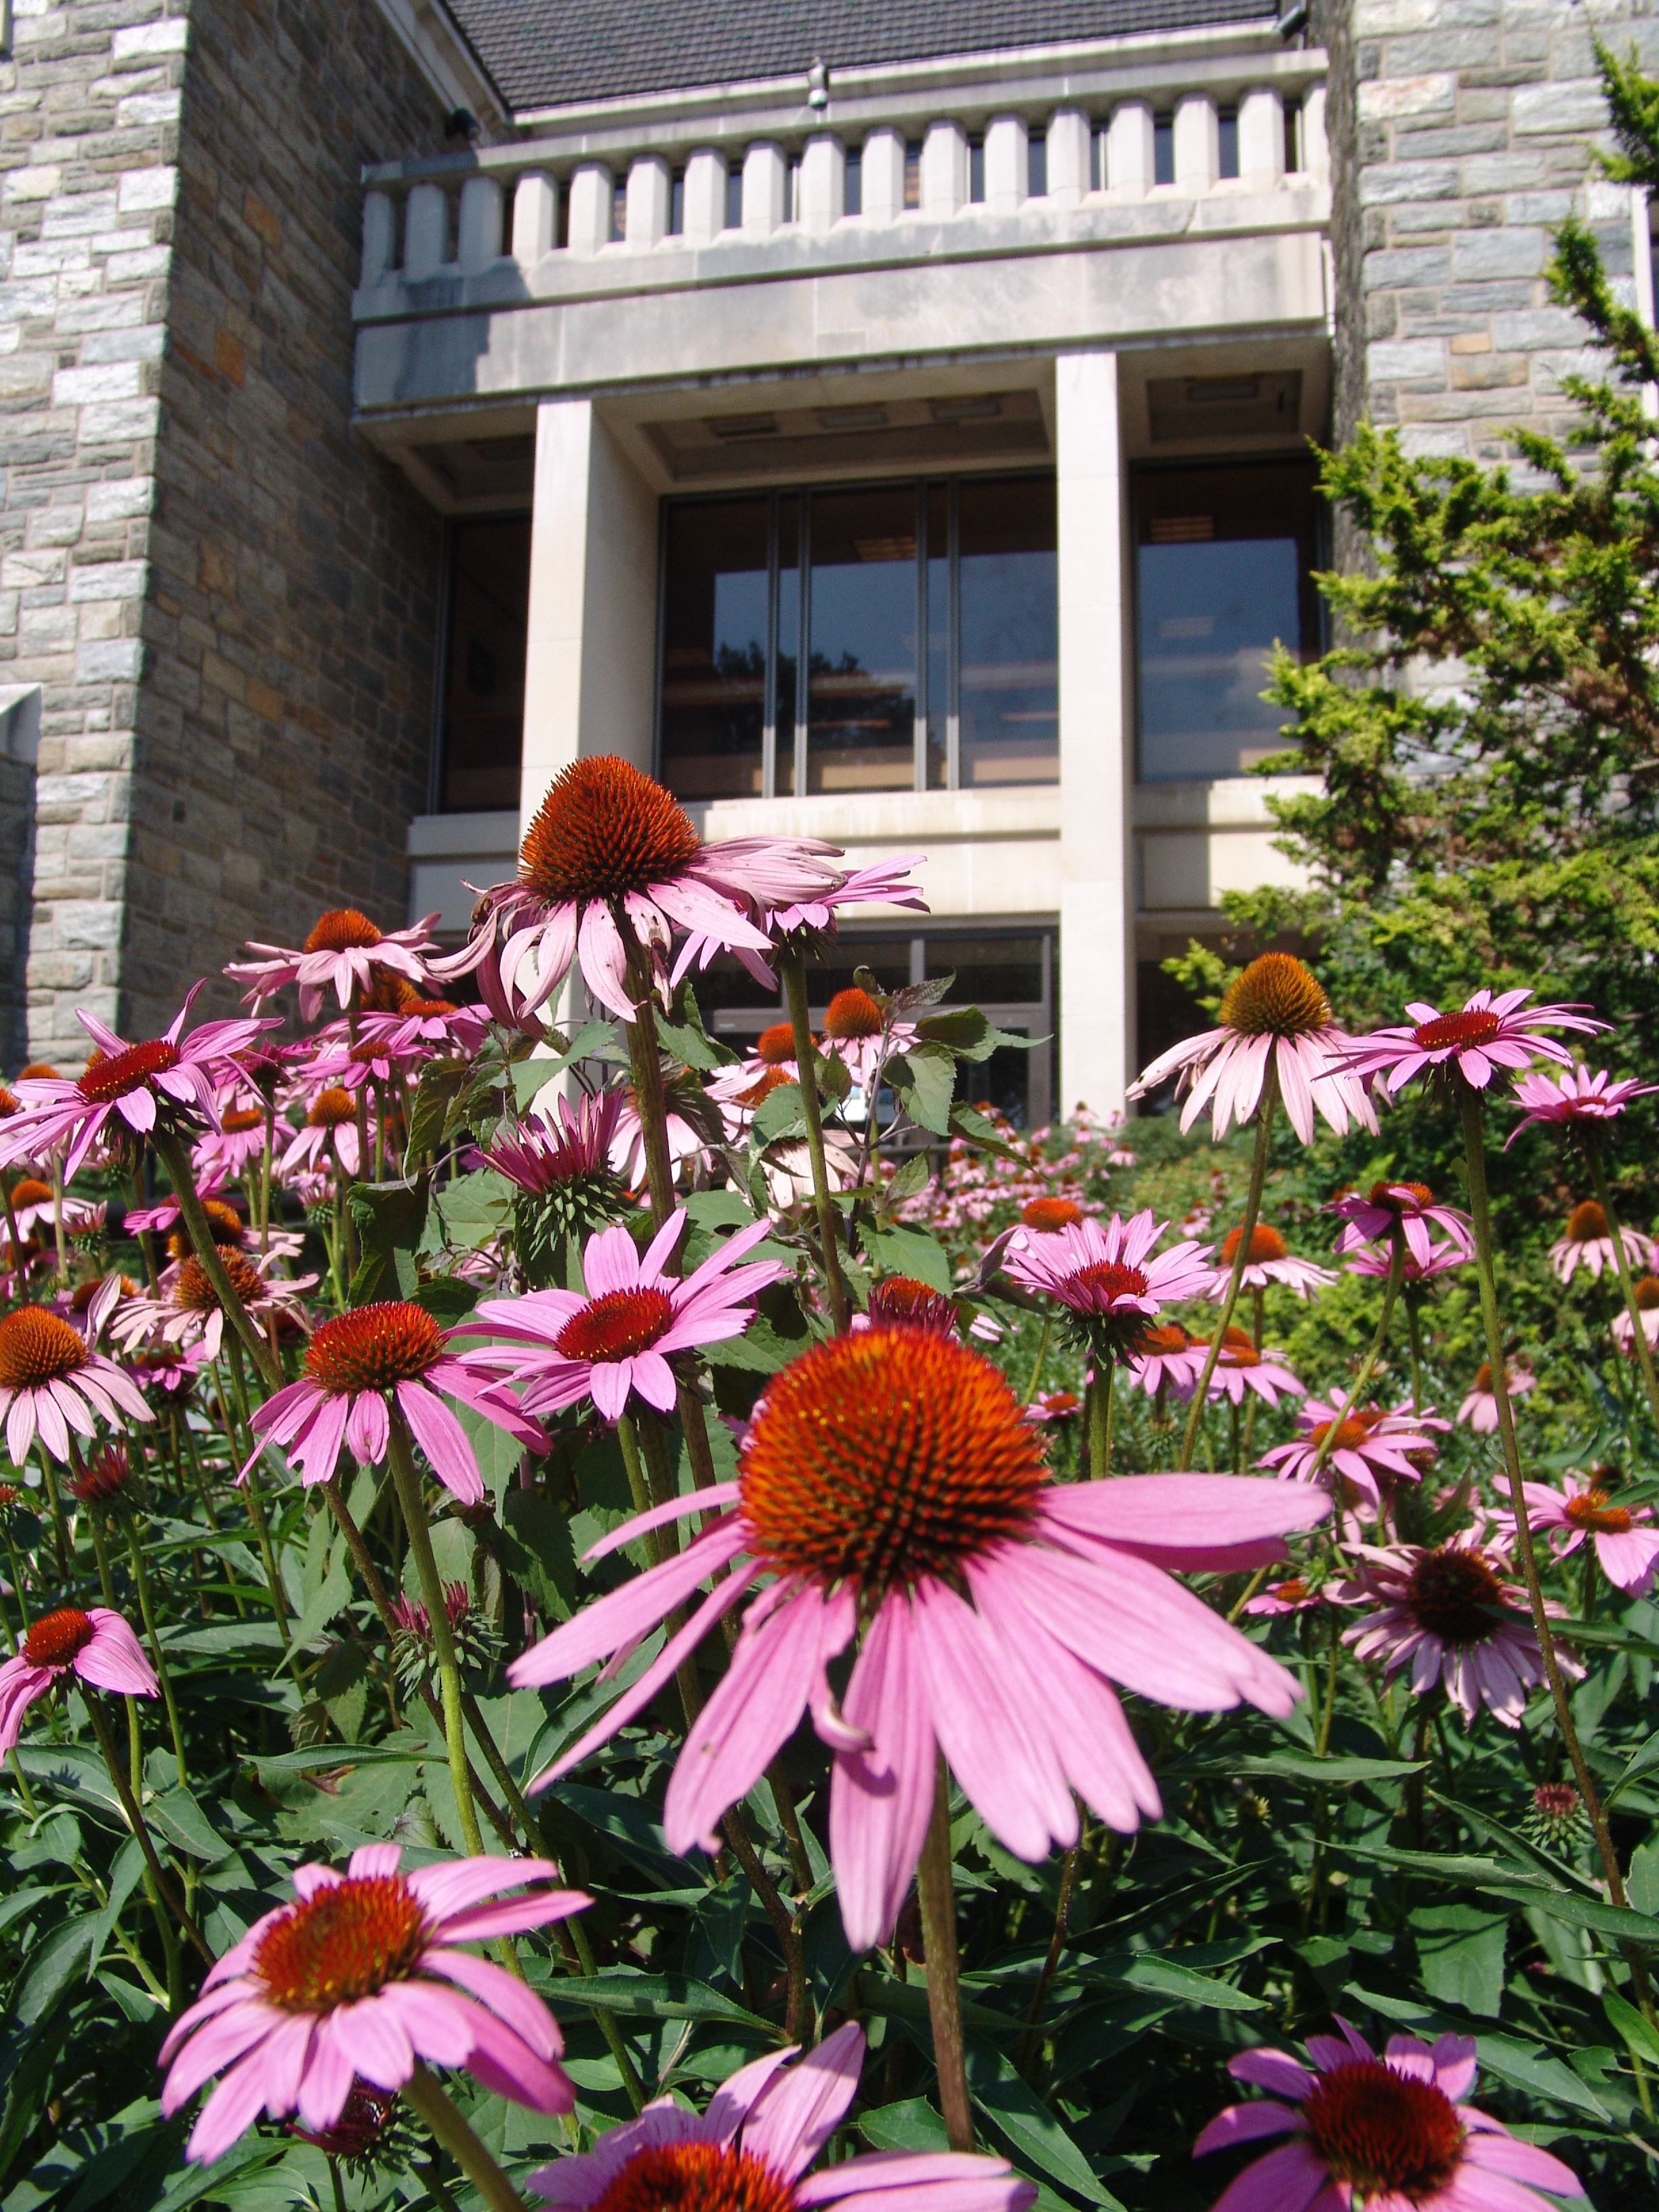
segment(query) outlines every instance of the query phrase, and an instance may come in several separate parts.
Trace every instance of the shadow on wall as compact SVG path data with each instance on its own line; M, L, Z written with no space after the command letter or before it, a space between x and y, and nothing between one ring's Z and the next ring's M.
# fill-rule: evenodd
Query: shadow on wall
M40 738L42 693L37 685L0 685L0 1068L10 1073L27 1060L26 975L31 921L34 853L36 761Z

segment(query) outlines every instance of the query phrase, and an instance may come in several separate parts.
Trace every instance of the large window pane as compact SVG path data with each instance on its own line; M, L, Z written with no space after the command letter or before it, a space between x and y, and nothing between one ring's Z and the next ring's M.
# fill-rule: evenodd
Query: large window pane
M1057 781L1059 772L1056 512L1052 478L962 483L959 493L961 783L965 787Z
M444 703L440 806L446 813L516 809L519 805L529 585L530 521L523 519L456 523L453 529L450 618Z
M778 559L775 790L778 795L793 795L794 784L800 596L799 544L801 499L797 495L785 495L779 503Z
M1144 780L1218 778L1245 773L1279 748L1283 712L1259 696L1267 681L1267 659L1276 640L1305 657L1316 648L1317 607L1310 575L1316 562L1316 499L1312 466L1300 463L1146 472L1137 484L1137 590L1140 777Z
M662 763L664 781L679 796L696 799L760 795L767 653L769 501L763 498L672 507L669 515L663 672Z
M950 488L945 483L929 486L927 495L927 742L928 788L945 788L949 783L949 717L951 711L951 602Z
M913 787L917 637L916 495L914 487L814 495L810 506L809 789L813 793Z

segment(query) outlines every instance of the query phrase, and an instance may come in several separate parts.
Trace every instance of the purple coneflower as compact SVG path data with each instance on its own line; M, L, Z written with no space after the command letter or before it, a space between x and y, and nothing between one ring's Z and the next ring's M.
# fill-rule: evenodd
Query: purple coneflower
M1297 1413L1300 1432L1292 1441L1272 1449L1256 1463L1285 1480L1306 1481L1312 1478L1322 1447L1331 1438L1318 1479L1329 1486L1343 1486L1343 1502L1351 1506L1362 1500L1374 1515L1381 1510L1386 1485L1392 1481L1419 1480L1423 1470L1416 1456L1438 1450L1430 1430L1449 1431L1452 1424L1427 1412L1418 1415L1404 1405L1387 1413L1375 1405L1352 1406L1342 1391L1333 1389L1328 1403L1310 1399Z
M249 941L247 950L262 957L252 962L228 963L224 973L249 985L244 1002L254 1006L289 985L297 985L302 1018L308 1022L316 1019L326 993L331 988L342 1010L364 1000L386 977L396 978L418 988L429 984L430 957L439 950L430 933L440 917L434 911L405 929L385 933L356 908L346 908L323 913L299 949L289 949Z
M1549 1530L1553 1550L1564 1558L1593 1539L1598 1565L1612 1584L1632 1595L1646 1595L1659 1569L1659 1532L1646 1525L1654 1519L1651 1506L1624 1507L1590 1476L1571 1471L1565 1475L1563 1489L1529 1481L1522 1485L1530 1528ZM1498 1526L1513 1528L1513 1516L1500 1511L1495 1517Z
M1207 1389L1211 1403L1225 1397L1235 1407L1242 1405L1247 1390L1264 1399L1270 1407L1277 1407L1281 1395L1299 1397L1306 1395L1306 1388L1283 1363L1283 1354L1258 1349L1248 1330L1231 1325L1226 1329ZM1206 1349L1209 1340L1194 1340L1200 1352Z
M1252 1233L1249 1252L1240 1279L1241 1290L1263 1290L1276 1285L1291 1289L1298 1297L1305 1299L1313 1291L1324 1289L1337 1279L1334 1271L1291 1254L1281 1233L1266 1224L1257 1224ZM1242 1239L1242 1228L1235 1228L1224 1237L1208 1297L1216 1303L1223 1302L1229 1295L1232 1270Z
M1564 1284L1569 1283L1580 1265L1594 1279L1599 1279L1604 1267L1617 1274L1617 1255L1613 1235L1605 1210L1594 1200L1576 1206L1568 1218L1563 1235L1551 1248L1549 1255L1554 1273ZM1649 1237L1622 1224L1619 1232L1627 1262L1632 1267L1650 1270L1659 1258L1659 1247Z
M1506 1141L1505 1150L1525 1128L1535 1123L1565 1125L1583 1121L1601 1122L1619 1116L1633 1098L1659 1091L1659 1085L1644 1084L1636 1079L1614 1079L1607 1070L1591 1071L1576 1065L1558 1077L1537 1070L1521 1076L1515 1085L1514 1103L1528 1109Z
M38 1618L24 1635L16 1655L0 1665L0 1754L12 1751L18 1742L25 1712L68 1672L93 1686L130 1696L158 1697L158 1680L134 1633L121 1614L98 1606L85 1611L67 1607Z
M1429 1186L1419 1182L1386 1181L1373 1183L1367 1193L1346 1192L1329 1202L1329 1209L1344 1222L1334 1248L1338 1255L1375 1243L1388 1245L1397 1231L1404 1238L1409 1257L1426 1270L1433 1255L1433 1230L1437 1228L1467 1256L1474 1255L1474 1226L1468 1216L1455 1207L1436 1200Z
M91 1437L100 1418L117 1428L126 1421L149 1421L155 1417L133 1381L67 1320L37 1305L23 1305L0 1318L0 1413L4 1416L7 1443L13 1466L23 1466L37 1434L43 1447L59 1462L68 1462L70 1451L70 1429Z
M1476 1434L1495 1433L1498 1425L1498 1400L1492 1386L1492 1364L1482 1362L1477 1370L1473 1387L1460 1405L1455 1419L1468 1425ZM1524 1365L1506 1366L1504 1371L1506 1394L1511 1401L1535 1388L1537 1377Z
M1115 1213L1106 1224L1087 1216L1053 1233L1018 1231L1007 1247L1003 1264L1008 1275L1024 1287L1052 1296L1073 1320L1077 1332L1101 1355L1129 1356L1163 1304L1206 1296L1213 1276L1206 1260L1209 1247L1186 1240L1155 1255L1153 1248L1168 1226L1146 1208L1127 1222Z
M1425 1002L1411 1002L1406 1007L1411 1024L1383 1028L1356 1041L1341 1061L1346 1071L1369 1080L1381 1077L1389 1093L1395 1093L1418 1074L1453 1068L1474 1089L1486 1089L1501 1070L1528 1070L1541 1057L1570 1066L1571 1054L1566 1047L1540 1032L1556 1027L1588 1034L1607 1027L1572 1005L1548 1005L1522 1011L1534 993L1526 988L1494 995L1489 988L1476 992L1461 1009L1444 1013Z

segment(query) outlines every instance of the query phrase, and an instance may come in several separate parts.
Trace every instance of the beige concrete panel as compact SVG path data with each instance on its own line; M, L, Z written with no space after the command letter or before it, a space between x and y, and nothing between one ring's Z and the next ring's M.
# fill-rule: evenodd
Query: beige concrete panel
M1116 356L1109 351L1062 356L1056 364L1060 781L1060 898L1061 942L1060 1108L1068 1111L1080 1101L1103 1113L1123 1110L1133 1049L1133 948L1127 821L1127 751L1124 653L1123 504Z
M1143 913L1171 910L1209 909L1214 904L1211 896L1210 836L1203 832L1184 834L1166 832L1137 838L1139 882L1139 907Z
M1330 154L1326 125L1327 89L1322 84L1309 89L1301 107L1299 161L1301 168L1315 179L1322 182L1330 178Z

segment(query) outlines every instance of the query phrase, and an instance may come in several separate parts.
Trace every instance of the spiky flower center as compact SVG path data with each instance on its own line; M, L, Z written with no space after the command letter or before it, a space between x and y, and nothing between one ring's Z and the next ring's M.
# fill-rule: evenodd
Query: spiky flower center
M1181 1353L1189 1349L1194 1341L1179 1322L1149 1327L1142 1331L1131 1349L1139 1356L1170 1356Z
M228 1134L240 1134L263 1127L265 1117L260 1110L251 1109L239 1109L225 1113L222 1118L222 1131Z
M199 1258L192 1255L181 1262L173 1288L173 1304L181 1310L209 1314L219 1310L219 1297ZM239 1300L245 1307L258 1303L267 1296L268 1285L254 1264L241 1253L225 1249L219 1253L219 1260Z
M653 1286L641 1286L604 1294L569 1317L555 1339L555 1349L564 1358L591 1362L613 1363L634 1357L649 1348L669 1329L675 1311L669 1294Z
M786 1369L771 1385L751 1427L742 1463L742 1500L757 1553L781 1572L805 1574L825 1584L850 1576L872 1595L924 1576L955 1577L963 1563L1026 1533L1034 1520L1044 1473L1038 1443L998 1370L951 1338L914 1330L877 1329L821 1342Z
M1449 1049L1455 1051L1474 1048L1489 1042L1498 1035L1502 1025L1499 1017L1487 1010L1462 1010L1440 1016L1414 1028L1413 1041L1419 1048L1426 1052Z
M1580 1809L1581 1799L1574 1784L1561 1782L1547 1782L1536 1785L1532 1792L1534 1814L1542 1820L1552 1823L1559 1823L1573 1820Z
M771 1024L761 1033L755 1046L755 1056L769 1068L793 1060L795 1050L793 1027L788 1022Z
M1607 1503L1607 1492L1599 1488L1594 1487L1569 1499L1565 1509L1566 1518L1575 1528L1591 1532L1614 1534L1626 1534L1633 1524L1630 1510Z
M423 1019L446 1017L458 1012L455 1003L441 998L423 999L411 996L401 1010L408 1016Z
M1431 1188L1424 1183L1378 1182L1372 1186L1368 1194L1368 1203L1373 1206L1402 1215L1408 1212L1417 1212L1431 1206L1433 1202Z
M868 994L856 988L849 988L833 995L825 1015L825 1034L830 1037L842 1042L878 1036L884 1024L881 1011Z
M1639 1278L1633 1285L1634 1302L1638 1310L1648 1311L1659 1310L1659 1277L1650 1274Z
M1112 1261L1092 1261L1066 1276L1058 1295L1073 1309L1085 1313L1107 1314L1124 1300L1139 1300L1147 1295L1150 1281L1145 1272L1137 1267Z
M419 1380L441 1355L444 1334L437 1321L416 1303L389 1301L364 1305L323 1323L313 1334L305 1354L307 1376L331 1395L388 1389L399 1382Z
M107 1104L137 1090L150 1079L179 1066L181 1057L178 1046L167 1039L143 1042L112 1056L94 1053L76 1086L88 1103Z
M700 842L689 819L665 789L624 760L607 755L577 760L555 780L524 837L520 856L520 876L530 888L549 901L616 901L681 875L698 854Z
M213 1243L219 1248L234 1248L240 1246L242 1236L241 1218L234 1207L220 1200L207 1199L201 1201ZM194 1249L188 1237L181 1229L174 1232L168 1240L169 1255L175 1260L182 1260Z
M1233 1368L1248 1368L1261 1364L1261 1357L1249 1332L1240 1327L1230 1325L1225 1331L1218 1358L1218 1365Z
M1041 1197L1030 1201L1022 1208L1021 1219L1023 1225L1042 1233L1056 1232L1083 1219L1081 1210L1073 1200L1054 1197Z
M358 909L350 908L328 911L320 915L301 946L305 954L335 953L349 950L370 948L381 942L382 931Z
M1490 1395L1492 1389L1492 1370L1490 1363L1482 1362L1478 1367L1474 1379L1474 1389L1477 1394Z
M1601 1206L1595 1201L1584 1201L1574 1207L1566 1222L1565 1238L1569 1243L1587 1243L1605 1240L1609 1235L1607 1216Z
M88 1358L88 1348L79 1333L63 1319L36 1306L23 1306L0 1320L0 1388L16 1390L39 1387L64 1376L82 1367Z
M1332 1014L1328 998L1315 976L1297 957L1281 952L1267 952L1253 960L1232 982L1223 997L1218 1016L1220 1025L1244 1036L1267 1035L1286 1038L1316 1034L1331 1024Z
M1299 1606L1308 1599L1310 1594L1310 1587L1304 1578L1291 1577L1270 1585L1273 1595L1287 1606Z
M289 2124L290 2133L335 2158L361 2159L368 2153L390 2125L398 2100L395 2095L356 2079L340 2114L331 2128L313 2131L291 2120Z
M1370 1424L1358 1416L1349 1416L1334 1424L1328 1421L1316 1424L1310 1431L1308 1441L1316 1448L1323 1443L1334 1426L1331 1452L1356 1449L1364 1443L1370 1431Z
M36 1178L23 1176L11 1188L11 1197L14 1207L18 1210L50 1204L53 1195L51 1186Z
M0 1084L0 1118L8 1117L21 1110L22 1103L14 1091L3 1084Z
M392 1981L410 1975L428 1941L428 1923L422 1906L403 1876L397 1875L349 1877L324 1887L282 1912L265 1929L254 1949L252 1969L264 1982L267 1999L283 2009L300 2013L325 2013L372 1995Z
M60 1072L52 1064L41 1062L31 1062L20 1068L18 1080L62 1080Z
M949 1335L955 1332L957 1316L953 1301L913 1278L890 1277L872 1287L868 1303L868 1317L872 1328L911 1327Z
M607 2184L592 2212L793 2212L795 2193L784 2177L759 2158L740 2149L696 2140L647 2145L634 2153Z
M1478 1553L1443 1547L1424 1553L1413 1569L1407 1586L1407 1601L1421 1627L1449 1647L1462 1648L1490 1640L1494 1632L1493 1612L1508 1610L1501 1582L1491 1565Z
M356 1105L349 1092L342 1086L331 1085L320 1091L307 1111L307 1124L310 1127L334 1128L353 1121L356 1117Z
M786 1086L793 1079L781 1066L772 1065L766 1067L756 1080L733 1097L733 1103L745 1110L753 1111L777 1089Z
M1301 2109L1314 2153L1334 2176L1369 2197L1397 2194L1416 2203L1445 2186L1460 2162L1464 2132L1454 2106L1437 2084L1398 2073L1375 2058L1350 2062L1319 2076Z
M59 1668L69 1666L90 1641L94 1632L94 1625L84 1612L66 1607L39 1618L23 1638L23 1653L29 1663L36 1667Z
M1288 1248L1282 1236L1271 1226L1258 1224L1252 1232L1249 1256L1249 1265L1284 1261L1288 1255ZM1243 1234L1241 1227L1228 1232L1223 1241L1220 1256L1222 1266L1231 1266L1236 1260Z

